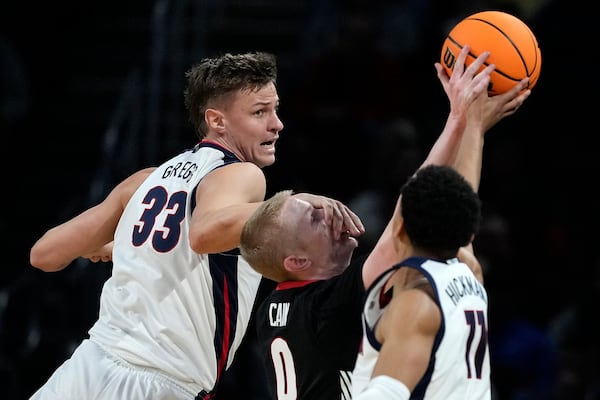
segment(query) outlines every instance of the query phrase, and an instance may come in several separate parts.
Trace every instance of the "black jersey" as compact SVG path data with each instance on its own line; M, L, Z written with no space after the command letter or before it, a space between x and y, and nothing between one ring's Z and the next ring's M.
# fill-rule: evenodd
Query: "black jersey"
M298 400L302 399L319 400L350 399L351 376L362 335L361 316L363 301L365 292L362 277L363 256L354 260L344 273L328 280L283 282L278 284L276 288L257 309L256 318L257 335L260 353L263 357L269 393L272 399L281 400Z

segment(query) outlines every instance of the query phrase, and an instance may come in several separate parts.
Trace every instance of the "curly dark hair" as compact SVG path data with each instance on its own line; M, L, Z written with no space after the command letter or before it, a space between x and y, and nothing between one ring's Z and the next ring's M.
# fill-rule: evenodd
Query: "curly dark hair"
M201 139L206 135L207 129L204 119L204 112L210 105L237 91L245 89L256 90L271 82L275 84L277 79L277 70L276 57L272 54L264 52L251 52L242 54L233 54L227 53L218 57L203 59L186 72L187 83L184 92L185 105L188 111L188 117L198 135Z
M448 166L430 165L418 170L405 184L401 190L401 209L406 231L413 245L432 253L443 259L455 257L460 247L467 245L479 228L481 220L481 202L478 195L460 173Z

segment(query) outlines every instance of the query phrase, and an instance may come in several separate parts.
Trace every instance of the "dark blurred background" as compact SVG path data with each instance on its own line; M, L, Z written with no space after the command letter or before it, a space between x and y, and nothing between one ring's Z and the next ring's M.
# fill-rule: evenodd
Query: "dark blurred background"
M99 292L111 266L78 261L60 273L44 274L28 265L29 248L43 232L100 200L118 181L141 167L155 165L196 141L183 107L184 72L199 59L219 53L264 50L276 53L279 61L280 116L286 126L278 143L278 162L266 170L270 194L279 189L307 190L339 198L359 212L369 231L357 251L368 251L390 214L401 183L420 165L443 126L449 107L432 65L439 59L443 37L456 22L474 12L490 9L507 11L526 21L538 38L543 58L541 77L530 98L517 114L500 122L487 134L480 191L484 204L484 223L474 245L484 267L490 300L490 331L494 400L561 399L600 399L600 334L597 324L600 295L600 261L596 245L599 219L595 186L598 174L597 153L599 76L593 60L598 31L590 4L577 0L507 0L503 1L367 0L237 0L107 0L83 2L50 2L4 1L0 7L0 123L5 217L0 220L7 255L0 281L0 378L4 399L26 399L70 354L96 319ZM245 371L252 362L251 341L242 349L222 391L222 399L261 399L260 377Z

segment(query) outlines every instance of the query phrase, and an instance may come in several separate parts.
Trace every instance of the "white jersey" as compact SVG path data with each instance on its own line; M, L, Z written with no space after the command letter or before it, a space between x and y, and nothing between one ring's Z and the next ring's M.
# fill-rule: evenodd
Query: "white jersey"
M189 242L190 217L195 204L195 188L204 176L216 168L239 160L234 154L213 143L201 142L197 146L178 155L158 167L142 184L127 204L116 231L114 240L112 276L104 284L100 301L99 319L89 331L90 339L99 344L109 353L137 367L158 369L192 393L211 392L225 368L229 366L246 330L261 277L239 255L237 249L221 254L199 254L192 251Z
M357 396L368 384L382 344L376 340L374 330L388 302L383 301L385 297L382 291L387 280L396 269L405 267L417 269L423 273L434 289L436 300L442 315L441 325L435 339L428 369L411 394L410 399L437 400L491 399L491 391L487 312L488 306L486 291L466 264L454 259L442 262L424 258L411 257L387 271L374 283L368 291L363 312L363 337L361 347L353 373L353 397Z

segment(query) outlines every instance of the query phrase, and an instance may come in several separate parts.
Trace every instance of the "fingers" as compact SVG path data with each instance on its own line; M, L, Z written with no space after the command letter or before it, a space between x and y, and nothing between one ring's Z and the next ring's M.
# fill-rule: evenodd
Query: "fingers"
M353 236L357 236L362 235L365 231L364 225L358 215L356 214L341 202L324 196L314 195L306 193L300 193L295 195L307 201L315 208L323 210L323 216L326 224L330 226L335 237L338 238L344 233L348 233Z
M342 234L347 233L353 236L358 236L364 233L365 229L359 217L345 205L339 201L328 198L327 205L324 209L326 221L330 223L333 233L336 238L340 238Z
M509 101L518 98L521 92L526 88L529 81L529 80L528 76L519 82L512 88L506 92L504 93L499 95L499 96L503 96L508 99L506 100Z
M307 196L314 208L319 208L323 210L325 222L330 226L335 237L338 238L344 233L348 233L353 236L359 236L365 232L364 226L359 216L342 203L339 201L322 196Z
M484 51L467 67L463 75L463 79L470 81L466 86L471 85L471 93L469 97L471 99L478 97L481 93L487 92L488 86L491 78L491 74L495 68L495 64L490 64L483 67L490 54L488 51Z
M454 63L452 67L452 71L451 76L448 75L442 65L438 62L434 63L434 67L436 68L437 76L442 85L444 90L446 94L450 96L450 90L449 83L451 79L454 81L459 80L462 76L464 71L465 63L466 58L470 50L470 46L466 45L461 49L458 57Z
M519 108L527 99L531 95L531 90L525 90L529 81L528 77L523 79L507 92L497 96L504 102L503 111L505 116L514 114Z
M112 261L112 256L113 242L109 242L99 249L91 253L81 256L94 263L103 262L108 262Z
M464 76L468 78L473 78L484 64L490 55L490 51L484 51L476 58L473 61L467 68L466 65L466 59L470 52L470 45L465 45L461 50L454 64L453 68L452 77L457 77L454 79L462 78L464 74Z
M349 232L353 236L358 236L364 233L365 231L364 225L358 216L346 206L339 202L337 203L340 207L340 212L342 216L342 224L339 231L335 231L338 237L345 232Z
M339 237L343 231L344 227L344 215L342 205L338 202L334 200L330 200L329 205L332 210L332 215L333 217L331 221L331 227L335 237L339 239Z
M447 96L449 96L449 82L450 78L443 67L442 66L438 61L434 65L437 71L437 75L438 79L442 85L443 89Z
M473 61L465 71L465 75L470 77L474 77L483 65L484 65L490 54L490 51L484 51ZM480 73L486 73L489 75L495 67L492 63Z
M465 62L470 53L470 46L465 45L461 50L453 67L453 72L449 79L445 79L444 74L440 69L441 65L436 67L440 79L450 102L450 115L457 119L467 118L471 121L472 125L481 127L482 132L486 132L504 117L514 114L530 95L530 90L527 90L528 78L522 80L506 93L494 96L489 95L488 90L492 72L496 69L495 64L486 64L490 55L490 51L484 51L466 67Z
M487 66L480 72L472 78L473 92L475 97L483 92L487 92L488 87L491 77L492 72L495 68L495 64L491 64ZM469 68L473 67L473 63ZM471 74L465 74L466 76Z
M111 256L103 255L91 255L89 256L84 256L84 258L86 258L93 263L104 262L108 262L112 261L112 257Z
M494 64L485 64L490 55L490 51L484 51L467 66L465 65L465 61L470 52L470 46L465 45L461 50L459 55L454 65L452 75L444 87L449 98L451 106L451 110L457 115L463 115L469 105L483 93L487 93L489 82L491 78L491 74L495 68Z
M466 58L469 53L470 49L470 45L465 45L461 50L456 61L455 62L453 68L452 76L457 75L458 77L462 77L465 68L465 64Z

